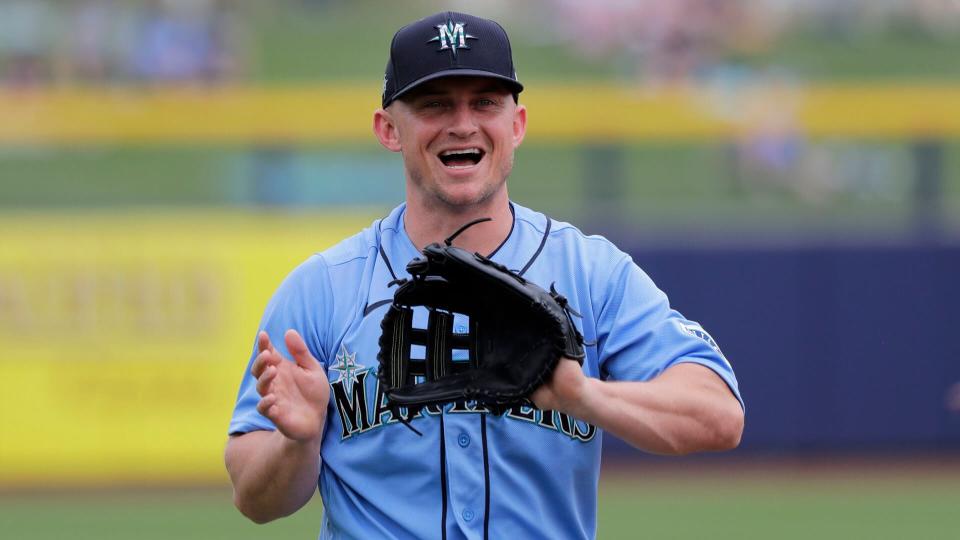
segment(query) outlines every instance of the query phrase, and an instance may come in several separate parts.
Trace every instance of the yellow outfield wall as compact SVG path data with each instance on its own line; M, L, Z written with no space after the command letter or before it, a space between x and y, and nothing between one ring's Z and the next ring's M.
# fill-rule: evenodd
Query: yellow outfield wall
M761 130L793 130L810 135L865 138L894 138L928 136L960 136L960 84L827 84L803 86L769 84L724 88L675 87L657 88L604 84L529 83L521 98L530 110L529 134L539 142L595 140L652 140L729 138ZM372 142L372 113L379 105L376 87L366 83L283 87L151 88L68 88L0 91L0 144L40 144L197 143L230 144L309 142L320 143Z
M310 255L360 230L375 218L375 214L292 215L199 211L141 214L9 214L0 216L0 363L4 385L0 397L0 488L39 486L208 483L225 481L221 454L239 381L252 349L259 319L270 295L288 272Z

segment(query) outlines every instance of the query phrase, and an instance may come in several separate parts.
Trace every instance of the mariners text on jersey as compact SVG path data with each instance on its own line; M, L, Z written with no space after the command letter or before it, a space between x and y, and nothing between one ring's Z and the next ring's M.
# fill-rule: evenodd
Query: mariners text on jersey
M400 418L395 418L387 404L386 394L382 391L378 377L367 368L355 363L355 357L342 348L337 357L342 373L339 379L331 383L331 389L340 420L342 440L386 425L400 422ZM518 405L504 413L505 418L531 423L540 427L561 432L572 438L585 442L592 440L598 431L595 426L575 419L565 413L550 410L544 411L528 405ZM459 401L445 406L437 405L428 406L412 415L402 406L398 413L411 423L423 417L445 414L490 414L491 410L475 402ZM374 386L372 393L368 385Z

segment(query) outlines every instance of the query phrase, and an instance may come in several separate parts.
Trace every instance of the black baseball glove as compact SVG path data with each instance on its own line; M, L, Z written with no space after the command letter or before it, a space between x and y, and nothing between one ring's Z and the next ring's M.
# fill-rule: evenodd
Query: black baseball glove
M435 243L423 248L422 256L414 259L406 266L413 279L400 280L391 305L381 324L379 380L392 408L407 407L413 413L425 406L463 400L475 400L499 414L517 404L529 403L528 396L550 377L559 360L564 356L581 362L584 357L583 338L573 323L567 300L553 289L547 291L487 257L452 246L451 241L466 228L485 219L470 222L441 244ZM426 328L413 328L413 308L417 306L427 307L429 316ZM454 332L454 314L466 315L469 320L469 331ZM454 360L453 349L467 351L468 360ZM411 359L413 345L420 345L426 353Z

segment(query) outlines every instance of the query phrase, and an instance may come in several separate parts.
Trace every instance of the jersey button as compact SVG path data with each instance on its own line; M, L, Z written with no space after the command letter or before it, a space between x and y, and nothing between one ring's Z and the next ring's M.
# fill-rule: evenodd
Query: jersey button
M465 448L469 446L471 441L470 436L465 433L461 433L458 437L458 444L463 448Z
M470 509L465 509L462 513L462 518L466 521L471 521L473 520L475 516L474 512Z

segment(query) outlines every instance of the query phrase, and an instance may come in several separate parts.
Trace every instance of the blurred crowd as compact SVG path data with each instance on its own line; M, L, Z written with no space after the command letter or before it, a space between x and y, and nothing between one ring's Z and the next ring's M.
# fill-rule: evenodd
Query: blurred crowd
M487 0L481 4L484 13L532 31L524 40L547 40L567 47L574 54L601 61L615 60L626 75L651 83L675 83L706 77L733 59L746 58L766 50L786 32L806 28L826 39L846 39L860 32L878 31L893 25L909 25L932 35L955 33L960 27L960 3L956 0L536 0L520 3L503 0ZM246 8L257 2L238 0L0 0L0 82L19 86L50 82L59 83L223 81L243 74L248 41L255 40ZM322 16L327 9L358 9L368 3L354 4L345 0L276 0L270 8L259 11L302 11L304 17ZM477 10L478 6L466 0L436 1L435 9ZM410 7L418 12L433 8L423 1Z
M557 41L571 44L578 53L589 58L617 58L627 75L636 77L648 83L676 83L709 77L719 66L767 51L777 39L790 32L806 32L813 39L855 39L860 34L907 28L926 34L943 35L960 30L960 2L954 0L592 0L539 0L540 8L535 12L550 14Z
M817 205L846 198L888 201L904 197L903 172L893 167L896 159L889 149L853 144L825 145L802 136L798 114L805 77L778 61L777 42L799 36L807 40L836 42L853 46L867 35L898 34L954 43L960 28L960 0L590 0L539 0L535 13L550 14L554 42L565 45L590 61L614 61L623 79L651 91L692 84L706 91L715 114L742 127L741 135L730 142L730 191L738 196L775 197L785 193L800 200Z
M242 42L241 27L232 2L228 0L146 0L142 1L100 0L55 1L49 0L0 0L0 82L12 87L26 87L48 84L93 84L127 82L162 83L202 82L214 83L235 78L242 69Z

